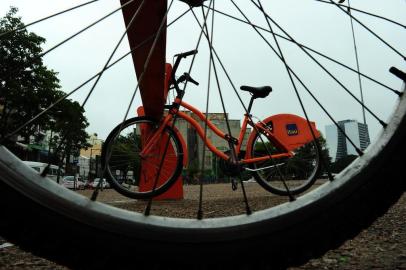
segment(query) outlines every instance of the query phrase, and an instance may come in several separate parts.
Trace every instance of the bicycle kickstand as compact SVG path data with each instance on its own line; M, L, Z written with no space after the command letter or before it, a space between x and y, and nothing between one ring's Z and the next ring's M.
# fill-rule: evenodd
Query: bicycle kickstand
M232 190L235 191L238 189L238 183L236 179L235 178L231 178L231 180Z

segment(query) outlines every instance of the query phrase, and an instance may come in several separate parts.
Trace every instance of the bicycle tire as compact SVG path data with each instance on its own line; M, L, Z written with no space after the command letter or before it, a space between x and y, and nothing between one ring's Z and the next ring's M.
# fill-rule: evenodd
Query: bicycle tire
M183 220L145 216L114 208L87 199L72 192L64 190L55 183L41 177L25 166L2 146L0 150L0 205L2 212L0 223L0 234L10 241L35 254L74 268L82 269L109 268L134 268L135 256L138 269L257 269L282 268L303 263L310 259L321 255L328 250L337 247L346 240L352 238L386 211L404 193L406 186L406 172L400 169L404 162L401 156L406 149L406 99L403 95L394 116L376 144L332 181L292 202L246 216L204 220ZM257 248L266 245L266 250Z
M313 141L305 145L294 150L295 156L288 158L283 158L282 164L284 165L278 166L279 159L270 159L269 161L265 161L265 167L271 165L272 167L268 169L269 173L265 172L265 175L259 174L263 171L257 171L257 164L255 163L250 164L250 168L256 171L252 171L253 176L259 185L260 185L266 190L277 195L284 196L293 195L297 195L306 191L314 184L318 177L321 169L320 162L320 154L314 141ZM306 179L302 181L294 179L289 179L289 174L295 174L290 169L295 162L301 162L300 151L309 145L312 144L314 154L311 158L316 163L309 166L311 166L309 175ZM255 130L253 130L253 139L250 147L246 148L251 150L249 154L249 158L261 157L255 154L256 149L255 145L259 142L261 144L268 144L268 148L265 155L268 155L268 151L271 151L272 145L272 139L268 139L268 142L264 141L268 138L259 139L261 135ZM284 150L277 149L276 144L274 150L277 152L271 154L284 153ZM268 178L272 178L272 176L277 179L271 179L267 181ZM273 124L263 123L268 126ZM307 166L300 164L302 168ZM289 188L288 192L284 184ZM289 183L293 181L293 184Z
M406 148L406 102L404 94L394 115L375 145L332 181L294 201L252 214L215 219L191 220L148 216L119 209L93 201L66 190L45 178L41 177L26 167L6 149L0 145L0 206L2 210L0 221L0 234L10 241L35 254L77 269L125 268L154 269L277 269L300 264L311 258L316 257L350 239L388 209L405 190L406 172L399 170L403 164L402 153Z
M154 126L158 126L157 122L151 118L142 116L144 117L136 117L129 119L118 125L111 131L103 145L102 156L102 167L105 168L105 174L109 182L116 191L127 197L135 199L145 199L163 194L165 192L176 182L181 173L183 165L183 150L182 145L175 131L167 125L164 130L171 146L175 149L173 149L176 159L176 163L171 174L167 180L159 180L162 181L155 189L141 191L133 190L129 190L129 188L123 186L117 179L110 166L110 162L106 162L109 157L113 158L111 154L116 139L125 128L131 127L135 129L136 125L142 123L144 124L149 123ZM155 161L159 163L164 163L167 160L162 160L159 156ZM134 145L131 145L131 149L134 149ZM128 162L124 160L120 160L120 162ZM125 167L130 165L125 163ZM166 166L161 164L161 168ZM151 178L152 182L156 180ZM145 157L142 161L146 161Z

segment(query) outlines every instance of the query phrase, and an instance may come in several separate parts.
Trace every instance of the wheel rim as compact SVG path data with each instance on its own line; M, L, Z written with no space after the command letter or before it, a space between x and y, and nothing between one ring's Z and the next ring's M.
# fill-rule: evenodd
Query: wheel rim
M102 160L104 161L108 178L111 182L123 195L138 199L144 198L148 198L154 194L160 194L164 192L160 189L166 190L165 186L172 182L177 178L178 168L182 163L180 143L174 137L175 135L167 128L164 134L159 141L164 141L169 140L169 146L171 150L171 155L167 154L164 163L160 165L160 158L164 150L162 145L155 145L149 154L143 158L140 155L144 145L148 143L151 138L153 133L151 132L142 139L142 130L156 130L157 124L153 121L141 118L127 121L123 126L119 125L110 135L105 144ZM161 167L164 170L161 175L162 179L155 188L146 182L153 177ZM141 169L143 163L149 170L150 176L141 175ZM143 181L143 185L139 186L141 181Z
M293 151L294 156L291 158L284 158L271 160L258 164L254 164L253 167L255 170L259 170L257 173L258 180L262 182L273 192L283 195L287 195L286 189L283 182L284 180L289 190L293 194L298 194L304 191L311 186L316 179L316 175L319 170L319 157L316 145L312 142ZM262 144L258 138L254 142L252 157L261 157L267 154L260 150ZM327 180L319 179L319 181L324 183ZM269 140L262 139L267 143L270 143ZM277 170L276 166L278 166L280 171ZM261 168L270 168L266 169L261 170ZM276 155L279 152L275 152Z

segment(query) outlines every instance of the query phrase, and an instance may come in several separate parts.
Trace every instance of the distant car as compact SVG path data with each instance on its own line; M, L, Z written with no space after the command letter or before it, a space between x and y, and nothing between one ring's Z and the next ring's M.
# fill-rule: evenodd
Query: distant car
M93 187L93 189L97 187L99 185L100 179L101 178L95 178L93 182L90 185L92 189ZM102 183L102 188L110 188L110 184L107 182L105 178L103 178Z
M58 173L60 177L60 180L64 174L64 170L55 165L50 165L49 170L48 168L47 178L48 178L56 182L57 182L58 178ZM24 163L25 164L34 170L38 173L41 174L48 165L47 163L36 162L30 161L23 161Z
M77 180L77 188L80 189L84 190L86 188L86 184L85 181L84 181L79 177Z
M64 177L63 178L61 184L63 186L70 189L85 189L85 184L80 178L76 178L75 180L75 176L66 176Z

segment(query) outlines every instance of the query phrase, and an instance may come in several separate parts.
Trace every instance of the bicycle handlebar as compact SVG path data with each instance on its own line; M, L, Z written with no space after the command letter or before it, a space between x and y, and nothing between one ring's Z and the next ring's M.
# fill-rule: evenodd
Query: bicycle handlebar
M178 94L179 95L181 95L181 91L178 86L178 82L175 77L175 75L181 60L189 56L194 55L198 53L198 50L192 50L187 52L186 52L175 55L176 59L172 72L171 77L171 79L173 83ZM185 76L185 80L187 80L193 83L198 85L198 83L191 78L189 74L186 75L188 75L187 77Z
M188 81L196 85L199 85L199 83L193 79L190 75L190 74L185 72L184 74L180 76L176 82L178 84L185 81Z
M182 58L185 58L189 56L194 55L198 53L198 50L193 50L191 51L187 51L189 52L182 53L175 55L176 59L173 69L172 74L172 79L174 79L175 75L176 72Z
M395 67L391 67L389 71L393 74L400 79L401 79L406 82L406 73L400 70Z
M185 58L189 56L194 55L198 53L198 50L192 50L190 51L174 55L176 56L174 57L180 58L178 57L182 58Z

